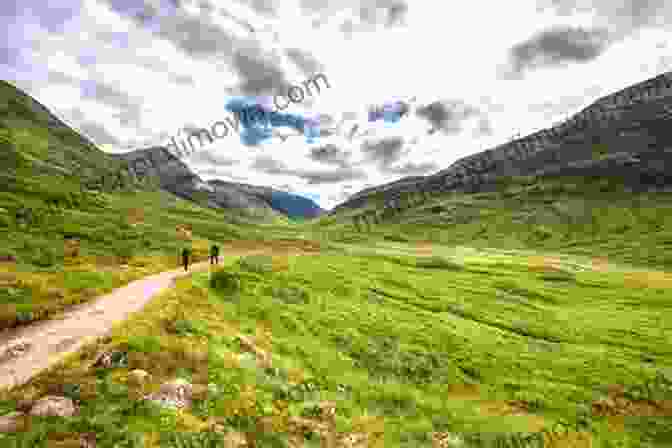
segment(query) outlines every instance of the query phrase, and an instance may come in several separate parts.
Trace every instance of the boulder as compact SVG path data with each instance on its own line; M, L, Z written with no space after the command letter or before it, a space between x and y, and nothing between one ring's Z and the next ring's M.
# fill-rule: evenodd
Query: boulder
M162 384L158 391L144 396L143 399L153 402L161 406L177 408L180 409L192 407L193 397L193 386L189 383L180 379L167 382Z
M70 417L76 414L76 408L73 401L69 398L61 396L49 395L38 400L33 406L30 411L30 415L35 416L51 416Z
M0 348L0 362L16 358L22 355L28 351L32 344L27 340L23 338L17 338L7 343L4 347Z
M7 433L18 432L22 427L22 418L25 414L21 412L13 412L6 415L0 416L0 433Z
M134 384L140 385L144 384L148 382L151 376L149 373L141 369L135 369L128 373L128 381Z

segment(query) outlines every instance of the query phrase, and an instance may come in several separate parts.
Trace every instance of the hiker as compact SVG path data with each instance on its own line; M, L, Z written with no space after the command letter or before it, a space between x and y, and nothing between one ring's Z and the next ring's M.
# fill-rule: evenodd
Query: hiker
M186 248L185 247L182 251L182 261L184 266L184 270L187 271L188 270L189 258L189 250Z
M219 248L218 246L213 244L211 249L211 253L210 260L211 264L218 264L218 260Z

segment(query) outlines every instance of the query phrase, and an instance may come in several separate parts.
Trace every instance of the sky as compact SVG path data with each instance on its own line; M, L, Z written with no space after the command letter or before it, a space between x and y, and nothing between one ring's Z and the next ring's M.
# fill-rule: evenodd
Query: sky
M272 137L247 142L233 131L193 152L184 162L205 180L214 179L273 187L314 199L325 210L333 207L361 189L411 176L429 175L448 167L455 160L555 124L605 95L672 69L671 37L672 2L661 0L540 0L445 2L423 0L134 0L3 0L0 4L0 29L7 33L0 41L0 76L28 93L106 152L121 152L183 141L194 128L212 129L213 124L233 117L225 106L234 97L254 98L267 105L275 99L285 105L289 86L304 87L318 73L329 81L285 108L282 112L319 120L320 137L312 140L288 127L275 128ZM396 122L368 121L369 108L400 100L409 107L409 113Z

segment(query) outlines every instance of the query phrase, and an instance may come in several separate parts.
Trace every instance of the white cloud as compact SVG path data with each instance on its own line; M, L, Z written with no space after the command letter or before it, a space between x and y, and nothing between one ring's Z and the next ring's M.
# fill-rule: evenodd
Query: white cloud
M6 70L20 86L30 87L32 94L55 112L79 108L85 117L81 124L93 121L123 143L148 139L155 144L165 143L161 135L175 136L183 125L211 126L231 115L223 107L236 85L249 80L251 70L239 72L232 51L248 52L257 46L289 83L300 84L309 75L299 62L285 54L285 49L297 49L319 62L332 87L323 89L313 102L290 106L286 112L309 114L330 114L338 124L344 114L356 114L343 122L337 135L319 139L320 146L331 142L351 154L350 164L362 162L362 142L403 135L408 152L392 165L435 163L443 169L458 158L504 142L516 132L527 134L569 115L603 95L672 68L672 58L665 44L671 36L662 19L656 25L635 27L627 23L657 23L639 18L614 25L606 3L568 15L550 6L541 9L535 0L508 2L474 1L461 3L410 1L402 26L385 27L386 11L378 9L378 25L366 24L358 15L366 0L335 1L308 14L302 5L313 2L282 0L276 16L258 13L251 2L217 2L209 20L200 15L199 2L191 2L180 14L182 36L175 27L158 28L162 37L108 8L106 0L85 0L79 16L73 17L63 34L48 33L29 12L14 19L13 28L25 30L22 41L15 44L35 63L72 78L72 83L50 81L36 71L28 73L29 63ZM212 165L208 172L236 182L233 176L263 185L291 185L294 190L319 194L319 204L328 209L344 198L344 190L353 193L366 185L395 180L401 176L379 171L375 164L360 165L369 178L310 185L305 177L269 174L251 169L256 157L262 154L283 162L293 172L321 170L326 166L309 159L310 148L301 137L271 140L254 149L241 144L237 135L229 135L202 150L241 162L235 168ZM510 48L558 26L609 29L616 36L600 54L590 60L538 67L523 73L519 80L501 77L510 67ZM417 96L416 107L439 101L457 101L479 111L459 123L460 132L426 134L431 125L412 111L399 124L367 123L367 106L395 99L407 100ZM116 106L81 98L77 81L89 79L111 86L137 103L137 110L119 110ZM139 114L139 122L126 128L120 124L118 115ZM492 135L477 133L481 120L487 120ZM347 138L354 124L359 126L358 134L368 130L371 135ZM352 21L352 34L343 33L340 26ZM82 55L95 62L90 65L79 65ZM194 26L199 17L204 20L202 28ZM199 170L208 166L200 163L193 168ZM204 42L217 36L219 42ZM152 0L156 7L164 3Z

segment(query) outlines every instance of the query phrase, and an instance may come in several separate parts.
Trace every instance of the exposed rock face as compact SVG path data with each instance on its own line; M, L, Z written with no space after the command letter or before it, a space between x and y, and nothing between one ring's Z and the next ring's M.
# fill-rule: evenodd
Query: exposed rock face
M539 176L562 175L616 177L623 179L632 190L668 189L672 183L672 133L672 71L601 98L562 123L519 139L458 160L449 167L430 176L407 178L388 184L361 191L333 210L362 207L372 195L378 193L388 200L410 191L456 191L475 192L487 189L495 180L512 176L534 175Z
M227 192L242 192L259 200L269 205L272 209L290 217L299 216L309 218L318 216L325 211L311 200L297 195L267 187L255 186L247 184L226 182L219 180L212 180L207 183L214 187L216 191Z
M130 175L137 182L143 182L143 179L150 179L157 187L170 192L184 199L198 202L213 208L238 209L245 210L250 215L271 217L279 213L288 214L288 200L298 203L298 207L294 207L292 211L306 217L314 217L323 211L311 200L270 188L215 180L205 182L197 175L190 170L188 166L164 147L153 147L114 156L129 162Z

